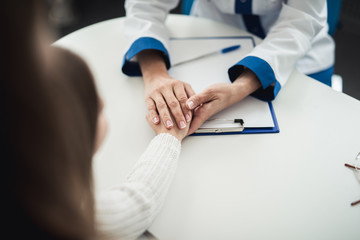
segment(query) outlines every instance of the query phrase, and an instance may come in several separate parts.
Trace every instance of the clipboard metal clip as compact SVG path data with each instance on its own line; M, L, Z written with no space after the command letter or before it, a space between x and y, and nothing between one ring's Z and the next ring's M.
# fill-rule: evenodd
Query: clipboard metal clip
M199 128L199 129L194 132L196 133L213 133L217 134L235 132L242 132L244 129L244 123L243 119L231 119L233 120L227 119L213 118L206 121L229 121L235 123L239 123L239 125L238 127L220 128Z
M239 118L235 119L225 119L217 118L213 118L211 119L206 120L209 121L226 121L235 123L239 123L242 127L244 124L244 120L242 119L237 119Z

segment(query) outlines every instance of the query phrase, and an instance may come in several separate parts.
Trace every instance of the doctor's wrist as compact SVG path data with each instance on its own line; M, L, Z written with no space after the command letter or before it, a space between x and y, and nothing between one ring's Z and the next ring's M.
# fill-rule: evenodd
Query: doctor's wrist
M241 100L247 96L251 94L261 87L261 83L257 76L250 70L250 69L246 68L244 70L237 78L232 84L234 88L236 93L235 96Z
M148 49L150 50L146 50L142 51L137 55L139 63L143 78L145 82L146 83L163 78L165 78L169 77L164 59L161 52L157 50Z

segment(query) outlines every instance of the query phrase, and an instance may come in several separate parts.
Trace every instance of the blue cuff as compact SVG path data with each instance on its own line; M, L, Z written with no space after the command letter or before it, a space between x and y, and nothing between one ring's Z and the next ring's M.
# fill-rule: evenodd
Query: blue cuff
M236 80L239 75L244 71L244 67L249 68L258 78L262 84L262 88L260 88L251 95L265 101L269 101L274 100L281 88L280 83L276 80L275 75L272 68L267 62L260 58L252 56L248 56L243 59L233 66L228 70L229 77L232 82Z
M168 52L162 43L156 39L149 37L143 37L138 39L131 45L131 46L125 55L124 55L122 67L122 72L127 75L130 76L140 76L142 75L139 63L134 61L129 61L140 52L144 50L149 49L158 50L162 52L167 69L171 68L170 67L170 63L169 56Z
M252 0L235 0L235 13L240 14L252 14Z

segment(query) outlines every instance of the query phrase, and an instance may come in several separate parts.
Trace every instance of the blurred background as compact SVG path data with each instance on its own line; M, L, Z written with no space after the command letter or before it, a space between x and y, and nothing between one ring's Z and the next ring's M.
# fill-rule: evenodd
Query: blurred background
M339 76L342 81L342 91L347 94L359 100L360 100L360 77L357 70L360 69L360 0L327 0L329 8L329 21L330 31L336 43L336 51L335 74ZM79 29L98 22L114 18L125 16L124 4L124 0L48 0L51 6L51 10L49 16L49 20L55 28L57 32L57 37L60 38L70 33ZM181 14L188 12L188 1L181 0L178 7L171 12Z

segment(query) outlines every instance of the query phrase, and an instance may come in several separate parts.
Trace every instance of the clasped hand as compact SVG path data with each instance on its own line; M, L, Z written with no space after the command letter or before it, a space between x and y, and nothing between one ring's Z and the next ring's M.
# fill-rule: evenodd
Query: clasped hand
M213 115L222 110L237 102L239 98L236 97L236 85L221 83L212 85L199 94L195 94L190 85L181 81L170 78L158 79L152 86L151 84L146 86L145 100L148 110L148 117L149 124L157 124L162 123L167 130L172 129L174 126L173 121L175 120L179 129L188 129L187 135L194 133L205 121ZM190 128L187 127L189 126L191 120Z
M208 118L220 111L241 100L260 87L261 83L253 72L246 68L236 80L231 84L220 83L212 85L200 93L196 94L189 84L172 78L168 74L163 57L159 51L153 50L144 50L138 54L139 61L145 85L145 101L148 109L147 120L156 133L167 132L175 135L180 141L187 135L194 133Z

